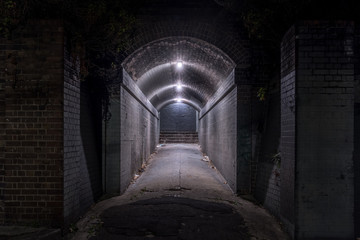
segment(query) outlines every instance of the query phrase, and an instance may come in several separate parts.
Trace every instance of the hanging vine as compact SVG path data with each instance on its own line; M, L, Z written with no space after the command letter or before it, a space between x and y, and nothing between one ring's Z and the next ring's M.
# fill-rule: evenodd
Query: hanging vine
M11 38L11 34L17 27L25 25L28 19L62 19L64 23L64 27L66 35L66 47L74 60L80 60L80 80L89 82L91 96L102 103L103 107L103 119L108 120L110 116L109 109L109 87L113 81L119 76L121 60L120 55L131 43L132 35L137 25L136 16L137 7L142 4L144 0L125 0L121 1L111 0L42 0L2 0L0 3L0 38ZM12 72L14 89L20 84L17 72Z

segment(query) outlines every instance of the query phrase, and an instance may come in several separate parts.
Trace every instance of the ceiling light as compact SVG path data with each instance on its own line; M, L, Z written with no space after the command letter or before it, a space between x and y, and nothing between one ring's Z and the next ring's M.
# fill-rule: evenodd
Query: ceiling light
M183 62L182 61L178 61L176 65L178 69L179 68L182 68L183 64Z
M176 88L179 92L180 91L182 90L182 86L179 82L176 86Z

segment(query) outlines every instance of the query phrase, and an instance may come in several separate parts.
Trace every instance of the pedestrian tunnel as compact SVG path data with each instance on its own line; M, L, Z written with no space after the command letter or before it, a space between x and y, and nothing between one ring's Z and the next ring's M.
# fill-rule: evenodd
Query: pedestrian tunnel
M122 64L122 75L121 84L116 85L111 96L111 118L104 127L106 133L104 141L105 146L103 179L105 192L123 193L136 172L155 150L158 143L180 142L199 143L203 152L210 157L216 166L226 179L233 190L237 191L237 129L237 88L235 82L235 70L236 64L227 54L217 47L201 39L189 37L167 37L150 42L140 47L127 56ZM168 135L164 137L164 133L170 133L172 137ZM190 139L185 134L192 134Z

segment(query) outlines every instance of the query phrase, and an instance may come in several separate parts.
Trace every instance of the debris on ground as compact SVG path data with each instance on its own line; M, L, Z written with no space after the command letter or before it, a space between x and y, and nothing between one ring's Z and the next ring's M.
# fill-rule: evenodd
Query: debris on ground
M177 186L173 188L164 189L164 190L169 191L182 191L187 190L185 191L190 191L193 189L189 188L188 188Z
M205 155L203 159L202 157L202 161L209 162L210 162L210 161L209 157Z

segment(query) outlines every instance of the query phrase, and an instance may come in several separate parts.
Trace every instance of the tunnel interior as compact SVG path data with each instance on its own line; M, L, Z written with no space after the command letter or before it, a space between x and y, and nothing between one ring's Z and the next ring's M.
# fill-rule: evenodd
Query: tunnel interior
M167 15L161 14L165 7L146 12L140 18L144 25L134 33L134 39L120 57L119 64L112 69L115 77L108 86L111 118L101 121L101 103L80 79L80 64L64 45L65 33L62 21L34 21L16 32L13 39L2 39L0 64L7 67L0 75L0 87L1 157L5 160L1 170L0 221L5 224L36 222L61 226L73 222L105 193L115 196L124 193L134 177L154 152L159 142L164 111L171 109L182 116L179 106L187 108L192 123L195 115L195 129L202 152L207 155L232 190L242 196L254 195L259 202L281 221L294 239L334 238L341 239L353 239L360 221L359 166L359 78L360 26L349 21L302 21L290 27L282 39L279 59L266 59L261 48L255 43L251 43L230 14L225 14L222 8L214 3L206 9L192 1L184 1L185 8L171 7ZM259 100L258 91L266 87L268 92L264 101ZM272 74L268 68L272 62L279 62L279 68ZM184 129L194 130L194 123L189 125ZM170 120L175 125L170 128L178 130L179 125Z
M186 136L188 142L199 142L205 154L209 155L217 167L227 178L232 188L236 192L236 169L232 166L236 165L236 135L236 103L237 99L234 75L236 64L224 51L208 42L194 37L175 36L157 39L139 47L126 57L122 64L122 83L117 93L111 97L112 117L105 127L110 130L105 143L108 147L105 161L104 182L107 190L123 192L138 168L143 164L154 150L160 139L163 132L183 132L194 133ZM120 172L113 172L115 168L121 168ZM228 151L219 150L225 145ZM115 146L120 145L120 150Z

